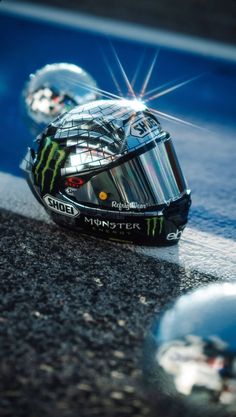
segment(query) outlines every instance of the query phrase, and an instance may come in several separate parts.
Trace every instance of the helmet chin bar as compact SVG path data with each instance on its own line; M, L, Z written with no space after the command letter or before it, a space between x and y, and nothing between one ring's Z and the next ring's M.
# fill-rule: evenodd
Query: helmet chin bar
M187 222L189 208L191 204L190 195L188 191L186 194L161 210L140 213L132 212L118 212L86 207L76 204L75 205L79 211L79 215L72 218L64 216L55 212L50 212L52 219L58 224L62 226L77 230L81 233L92 235L100 238L129 243L141 244L155 246L168 246L176 244L180 239ZM67 197L66 201L71 202Z

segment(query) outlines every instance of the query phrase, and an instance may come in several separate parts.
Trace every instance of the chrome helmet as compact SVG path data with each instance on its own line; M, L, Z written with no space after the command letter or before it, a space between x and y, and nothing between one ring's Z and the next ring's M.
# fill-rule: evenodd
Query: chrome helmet
M56 223L90 234L114 240L156 245L171 244L178 242L187 222L190 203L190 193L180 167L169 133L163 130L155 115L143 103L133 100L101 100L75 107L52 122L36 140L38 146L37 150L29 149L22 165L27 174L29 184L36 197L44 206Z

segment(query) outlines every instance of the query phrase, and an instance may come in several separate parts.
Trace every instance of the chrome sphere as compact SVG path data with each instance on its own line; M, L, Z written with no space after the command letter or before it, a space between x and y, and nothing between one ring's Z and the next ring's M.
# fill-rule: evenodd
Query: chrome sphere
M177 415L194 417L199 415L212 416L236 416L236 284L223 283L225 284L212 284L182 296L169 308L165 311L153 327L146 343L144 359L144 373L154 409L159 410L161 405L166 417L173 412L174 406Z
M49 64L40 69L33 74L31 74L23 92L24 103L27 116L35 123L39 125L47 125L60 114L71 109L75 106L96 100L97 96L96 90L97 86L96 81L86 71L74 64L62 63L57 63L53 64Z

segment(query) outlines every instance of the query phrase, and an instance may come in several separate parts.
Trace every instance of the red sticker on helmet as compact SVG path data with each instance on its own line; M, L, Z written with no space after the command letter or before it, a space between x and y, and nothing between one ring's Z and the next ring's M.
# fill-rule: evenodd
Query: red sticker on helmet
M76 177L70 177L66 179L65 184L68 187L76 188L80 188L84 183L85 182L82 178Z

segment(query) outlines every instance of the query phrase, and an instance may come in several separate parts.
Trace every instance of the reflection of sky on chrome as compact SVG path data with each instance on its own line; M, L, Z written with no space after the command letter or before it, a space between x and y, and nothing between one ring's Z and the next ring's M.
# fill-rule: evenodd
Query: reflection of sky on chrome
M234 332L235 326L233 317L235 312L236 284L230 283L215 283L200 288L178 298L172 307L166 310L161 320L155 336L160 344L170 342L175 339L182 339L187 336L193 334L200 337L204 340L213 341L219 346L219 337L223 341L230 350L235 351L235 345ZM224 325L227 320L227 326ZM178 322L180 326L176 327Z

